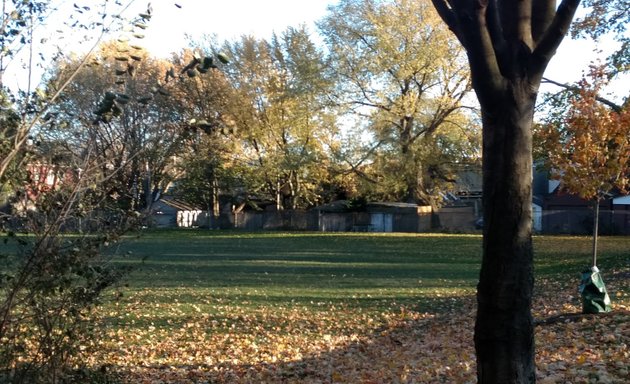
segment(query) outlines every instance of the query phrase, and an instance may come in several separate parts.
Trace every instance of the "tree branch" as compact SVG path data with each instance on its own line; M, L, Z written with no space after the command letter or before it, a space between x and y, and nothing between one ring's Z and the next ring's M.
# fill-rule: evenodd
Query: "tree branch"
M481 101L486 100L490 101L494 91L501 88L504 77L501 69L509 69L505 67L509 62L505 47L505 41L500 20L499 10L495 0L468 0L464 1L446 0L432 0L434 6L440 16L443 20L455 34L466 50L476 90L487 90L484 95L477 93Z
M473 6L473 10L474 14L470 21L469 35L478 39L468 51L473 79L476 82L482 81L486 83L493 91L500 88L500 82L503 77L499 64L496 48L500 48L502 43L502 38L493 32L493 21L495 18L496 6L489 9L487 3L482 0L477 0ZM460 17L460 24L465 15L464 11ZM485 87L476 87L476 89L489 89ZM488 25L488 20L492 21Z
M378 103L366 102L359 100L354 100L349 103L356 105L369 107L384 111L391 112L391 107Z
M553 19L539 41L533 52L531 64L529 70L530 77L534 82L538 82L542 77L545 69L554 54L568 31L581 0L563 0L557 10Z
M540 40L544 35L545 32L552 23L555 13L556 0L532 0L532 13L531 26L532 36L534 40L534 44L538 44Z
M517 10L517 14L515 19L517 35L516 36L518 40L526 45L533 50L532 23L532 6L532 0L527 0L518 2Z
M557 82L548 78L543 77L543 82L552 84L573 92L579 92L581 89L577 86L564 83ZM595 100L609 107L614 111L618 113L624 108L617 104L612 101L598 95L595 96Z
M455 35L465 47L465 41L461 33L455 12L450 7L446 0L431 0L438 14L449 28Z
M491 1L488 6L488 10L486 15L486 19L488 26L488 30L492 39L495 53L500 66L506 63L506 40L504 36L504 30L497 6L496 1Z

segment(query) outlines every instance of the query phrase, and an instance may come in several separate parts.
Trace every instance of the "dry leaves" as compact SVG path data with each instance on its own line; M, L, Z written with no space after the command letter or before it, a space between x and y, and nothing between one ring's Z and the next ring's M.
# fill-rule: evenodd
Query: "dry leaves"
M536 308L538 317L552 320L547 324L542 324L537 327L536 337L537 347L537 363L539 382L546 383L630 383L630 280L630 267L603 274L608 291L612 293L613 312L599 315L580 315L581 307L579 295L570 286L571 282L560 283L549 281L541 281L540 288L550 291L538 295ZM542 304L546 299L548 304Z
M449 311L439 314L418 312L391 302L389 308L378 311L349 304L317 303L310 305L282 305L254 306L247 302L229 303L219 297L196 296L176 290L162 293L167 296L159 303L144 302L147 292L138 293L101 316L112 324L98 347L103 352L92 362L97 366L108 364L123 373L129 383L472 383L476 382L473 342L474 297L454 298ZM543 280L537 283L535 318L542 320L536 329L538 381L542 383L624 383L630 381L630 317L629 282L630 268L603 275L613 297L615 312L604 316L584 315L558 316L564 313L580 313L580 305L576 281Z

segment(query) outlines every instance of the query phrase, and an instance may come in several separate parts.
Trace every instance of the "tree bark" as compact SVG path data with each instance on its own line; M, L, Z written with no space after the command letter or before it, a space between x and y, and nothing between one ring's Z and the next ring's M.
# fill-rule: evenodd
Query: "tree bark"
M483 257L477 294L478 308L475 329L475 342L479 383L535 383L533 319L530 311L533 287L533 257L531 231L532 221L532 152L532 119L536 95L525 81L509 86L482 109L483 129L483 193L484 222Z
M546 67L568 30L580 0L563 0L556 9L556 0L525 0L521 1L473 0L462 1L432 0L437 12L463 45L468 55L473 86L481 105L483 126L483 192L484 222L483 257L477 294L478 308L475 329L478 382L482 384L535 383L534 348L534 331L531 309L533 285L533 252L531 235L532 173L532 123L537 92Z

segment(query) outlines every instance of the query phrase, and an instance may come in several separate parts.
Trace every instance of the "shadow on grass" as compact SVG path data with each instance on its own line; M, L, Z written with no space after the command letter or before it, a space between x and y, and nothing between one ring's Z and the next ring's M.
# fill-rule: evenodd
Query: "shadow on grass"
M474 300L471 293L478 276L480 241L479 237L401 236L324 236L312 234L280 235L243 234L236 236L211 235L185 239L154 240L134 245L133 252L150 256L144 275L137 275L131 287L137 292L144 292L137 305L155 302L161 306L149 316L138 316L134 323L121 322L126 331L134 331L133 327L145 327L154 323L166 332L185 328L196 315L184 307L207 300L201 311L207 311L205 321L218 323L219 327L199 332L221 334L194 345L185 331L163 344L177 349L167 358L152 359L150 353L116 367L133 382L203 383L474 383L473 321ZM537 275L556 281L557 274L581 264L583 241L569 238L539 238L543 252L537 253ZM390 311L385 323L355 331L341 324L347 319L333 317L330 328L310 326L318 320L320 302L329 307L357 308L363 311ZM283 315L293 306L307 306L301 319L308 337L301 337ZM560 290L565 297L570 281L547 285L537 291L549 295L541 301L557 305ZM164 305L176 300L187 304L177 307L178 313L161 312ZM271 307L271 315L260 317L256 310L265 306ZM261 333L248 333L253 319ZM618 256L602 256L602 261L614 261ZM393 301L405 308L397 314ZM620 242L617 247L626 251L625 243ZM446 297L436 297L441 289ZM286 310L273 314L273 308ZM215 305L222 309L213 312ZM356 293L357 299L348 298Z
M67 384L120 384L124 383L122 376L117 372L113 371L109 366L103 365L94 369L84 367L65 370L56 369L52 371L44 367L34 364L23 363L16 366L9 372L4 372L0 371L0 383L7 384L46 384L50 383Z
M327 334L318 332L310 345L290 345L290 338L280 336L275 343L257 346L257 363L242 362L237 355L225 355L223 360L210 364L202 356L189 362L177 364L148 364L138 367L120 367L121 372L132 382L197 383L428 383L462 383L474 381L475 369L472 335L474 306L472 297L452 297L423 302L421 307L401 308L400 313L395 313L385 322L364 335L347 332ZM252 346L232 345L229 350L241 350ZM239 321L229 317L230 322ZM234 324L237 330L242 325Z

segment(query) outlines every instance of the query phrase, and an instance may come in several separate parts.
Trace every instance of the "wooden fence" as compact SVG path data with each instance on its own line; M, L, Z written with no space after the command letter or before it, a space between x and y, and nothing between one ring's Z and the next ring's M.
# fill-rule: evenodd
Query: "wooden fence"
M315 210L309 211L243 212L208 218L204 212L197 216L196 222L192 223L192 227L208 227L220 229L269 230L344 232L407 232L411 233L434 232L457 233L481 233L475 224L477 218L470 207L456 207L454 208L443 208L436 212L402 213L389 213L346 212L324 213ZM564 234L585 235L592 234L593 210L581 209L579 210L547 210L535 214L533 220L533 229L537 234ZM630 210L603 211L602 210L599 217L600 233L604 235L630 235Z

